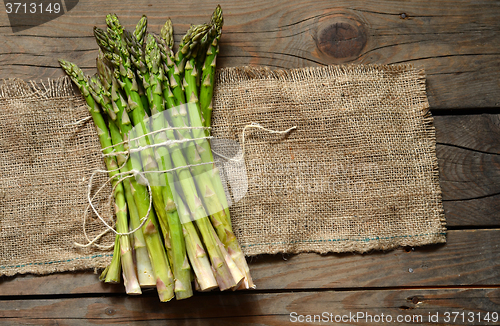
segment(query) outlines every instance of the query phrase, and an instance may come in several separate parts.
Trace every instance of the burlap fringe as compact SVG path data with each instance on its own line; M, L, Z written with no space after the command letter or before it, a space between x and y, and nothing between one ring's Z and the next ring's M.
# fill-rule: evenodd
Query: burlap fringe
M218 70L217 80L224 82L235 82L244 80L265 79L293 80L314 77L326 78L347 76L354 73L359 74L392 73L390 72L398 73L413 70L413 65L409 64L403 65L346 65L315 67L310 67L290 69L274 69L264 66L260 67L250 66L222 68ZM425 97L425 74L422 68L419 73L420 80L424 86L422 95Z
M72 83L71 79L67 76L56 78L58 79L37 82L31 81L28 83L21 79L16 78L2 79L0 86L0 99L31 97L46 99L58 97L65 97L78 95L80 93Z

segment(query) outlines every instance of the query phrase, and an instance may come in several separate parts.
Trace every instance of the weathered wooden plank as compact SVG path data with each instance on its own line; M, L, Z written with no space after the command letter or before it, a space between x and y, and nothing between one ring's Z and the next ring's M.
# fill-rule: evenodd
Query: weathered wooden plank
M328 64L361 63L391 64L396 63L411 63L425 68L428 75L428 91L431 108L500 107L500 68L498 64L500 57L500 24L497 18L500 13L500 3L496 1L424 1L399 2L389 1L366 2L361 0L339 1L280 1L268 2L263 0L250 3L243 1L222 1L225 17L225 25L219 62L220 66L261 65L290 68ZM0 76L33 79L62 76L55 59L62 57L72 60L85 67L93 67L97 49L92 37L92 25L103 26L104 14L115 11L129 28L145 13L150 18L150 30L158 31L167 16L173 17L178 41L190 23L204 22L218 2L191 0L175 3L159 1L112 1L102 2L80 1L74 9L58 18L39 26L15 34L11 31L6 15L0 15Z
M495 153L488 153L480 152L448 145L443 145L437 144L436 150L440 172L440 183L443 194L443 200L467 200L483 198L500 194L500 155Z
M500 156L500 114L479 114L477 115L456 115L434 116L434 125L436 129L436 138L438 143L442 145L449 145Z
M264 289L326 288L361 287L393 287L453 285L480 285L485 284L492 285L497 284L500 274L499 263L491 261L497 259L500 254L500 248L496 246L499 240L495 239L498 235L497 230L472 230L468 231L450 231L448 235L448 241L446 245L430 246L405 250L399 250L387 252L375 252L367 255L351 254L331 254L323 256L312 254L304 254L288 257L286 261L280 262L274 257L263 257L254 259L251 265L252 271L256 277L259 288Z
M477 226L489 227L493 226L498 227L500 223L500 218L499 214L500 210L500 194L496 194L476 199L466 200L454 200L444 201L443 204L446 218L450 227Z
M307 289L319 289L401 287L430 286L480 286L497 284L500 276L500 230L461 230L457 231L449 231L447 244L443 245L401 249L388 252L376 252L369 254L335 254L321 255L309 253L294 255L261 256L250 258L250 268L258 290ZM82 272L57 274L40 277L28 275L1 279L0 284L1 295L34 295L123 292L122 285L104 285L98 281L97 275Z
M440 181L443 192L445 214L449 226L496 226L500 225L498 213L500 209L500 177L498 166L500 155L500 114L482 114L481 115L435 116L434 121L438 146L437 151L440 169Z
M448 325L460 324L475 325L486 324L484 318L489 311L490 322L493 313L497 321L500 308L500 290L496 288L476 289L424 289L349 291L338 292L332 291L287 293L246 293L210 294L185 300L166 303L160 303L156 297L115 297L39 300L0 301L0 321L4 324L24 324L53 325L54 321L49 316L54 316L64 324L71 324L77 322L88 324L100 324L104 323L136 325L168 323L178 325L278 325L311 324L316 314L316 324L337 321L344 324L368 325L372 324L391 325L404 322L429 325L440 323ZM435 322L430 316L437 317ZM453 312L459 314L455 318ZM482 318L479 322L479 313Z
M81 271L77 272L71 272L57 273L41 276L28 274L11 277L0 276L0 296L17 295L15 296L49 294L71 294L94 293L124 293L124 289L122 285L111 284L107 284L98 280L98 274L95 274L90 271Z
M443 194L445 214L449 226L472 226L476 225L483 226L491 225L496 226L500 224L498 213L500 206L500 171L498 167L500 160L500 114L483 114L481 115L451 116L437 116L433 118L436 129L437 149L440 171L440 182Z

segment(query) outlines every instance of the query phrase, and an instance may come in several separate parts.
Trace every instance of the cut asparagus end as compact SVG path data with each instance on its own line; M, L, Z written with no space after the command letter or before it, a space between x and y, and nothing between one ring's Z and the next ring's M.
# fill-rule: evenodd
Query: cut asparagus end
M135 248L136 254L137 267L139 283L142 288L151 288L156 286L155 278L154 275L149 258L148 252L146 247ZM138 230L141 231L143 230Z
M171 300L174 296L173 286L166 286L164 282L159 278L158 277L156 285L159 297L161 302L167 302Z
M128 251L124 253L123 252L121 257L122 261L123 275L125 289L127 294L132 295L138 295L142 294L141 288L139 282L137 278L136 270L133 261L132 251Z
M119 236L116 236L115 239L113 257L111 262L103 272L100 277L101 282L103 280L107 283L119 283L121 280L121 260L120 249Z

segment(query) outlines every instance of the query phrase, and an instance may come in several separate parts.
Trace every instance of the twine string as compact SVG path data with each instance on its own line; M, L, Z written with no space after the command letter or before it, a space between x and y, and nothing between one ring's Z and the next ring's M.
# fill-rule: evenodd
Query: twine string
M295 129L297 129L297 126L292 126L292 127L288 129L283 131L279 131L266 128L255 122L253 122L250 124L245 126L242 131L242 153L240 157L238 158L231 158L227 157L220 153L218 153L212 150L213 153L220 157L225 159L229 161L238 162L243 161L243 160L245 156L245 134L246 130L252 128L261 129L266 131L272 134L286 134Z
M86 117L82 119L75 122L63 125L63 127L72 126L78 125L91 119L93 118L91 116L87 116L89 117Z

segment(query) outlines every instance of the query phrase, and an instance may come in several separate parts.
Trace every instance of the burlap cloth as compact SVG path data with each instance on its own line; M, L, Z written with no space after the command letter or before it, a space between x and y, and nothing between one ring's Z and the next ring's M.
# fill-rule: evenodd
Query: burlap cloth
M384 250L402 246L415 246L444 242L446 231L439 184L434 131L426 97L424 72L408 66L347 66L274 71L262 68L230 68L220 70L214 103L213 132L214 137L242 141L242 130L247 124L258 123L265 128L280 130L298 127L285 135L252 129L246 131L244 162L248 187L246 195L231 206L233 228L245 253L251 255L266 253L333 252ZM0 242L0 275L23 273L47 274L53 272L104 267L110 260L111 250L74 247L74 241L85 243L82 233L82 213L87 205L86 193L89 177L94 169L104 169L97 137L91 120L72 124L89 115L84 102L66 78L43 85L28 84L18 80L6 80L0 88ZM86 227L89 237L99 234L104 226L90 214ZM105 213L109 188L97 199ZM113 243L113 236L108 233L99 243ZM106 177L102 175L94 182L101 185Z

